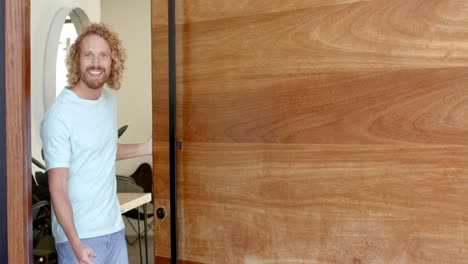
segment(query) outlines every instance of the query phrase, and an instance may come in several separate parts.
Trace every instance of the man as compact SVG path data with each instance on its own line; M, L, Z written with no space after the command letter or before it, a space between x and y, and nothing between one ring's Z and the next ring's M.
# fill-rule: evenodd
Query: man
M85 28L70 49L67 55L68 82L70 86L65 88L47 112L41 124L41 136L43 144L44 155L49 177L49 188L53 207L52 218L52 228L60 264L77 263L84 264L97 263L128 264L128 257L122 217L116 191L115 161L152 153L152 138L142 144L117 144L116 100L110 92L104 89L105 83L110 88L119 89L126 56L118 36L103 24L92 24Z

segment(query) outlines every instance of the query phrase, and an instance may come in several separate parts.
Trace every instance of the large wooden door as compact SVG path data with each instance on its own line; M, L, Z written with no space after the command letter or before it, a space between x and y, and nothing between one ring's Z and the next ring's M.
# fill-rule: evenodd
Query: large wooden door
M214 0L176 0L177 42L177 139L184 142L178 154L178 250L180 260L195 263L464 263L468 258L468 194L468 0L242 0L236 1ZM169 208L167 0L153 0L152 12L153 54L153 106L155 149L155 207ZM156 221L156 263L166 263L170 255L170 223L167 217Z

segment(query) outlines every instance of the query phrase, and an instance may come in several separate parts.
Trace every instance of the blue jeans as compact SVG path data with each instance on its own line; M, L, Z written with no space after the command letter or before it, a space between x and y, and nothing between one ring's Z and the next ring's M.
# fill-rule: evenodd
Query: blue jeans
M107 235L91 238L81 239L81 241L93 250L96 254L96 258L90 258L93 264L128 264L128 255L125 237L125 230L123 230ZM60 264L78 264L78 261L71 246L70 246L69 242L65 242L56 244L58 259Z

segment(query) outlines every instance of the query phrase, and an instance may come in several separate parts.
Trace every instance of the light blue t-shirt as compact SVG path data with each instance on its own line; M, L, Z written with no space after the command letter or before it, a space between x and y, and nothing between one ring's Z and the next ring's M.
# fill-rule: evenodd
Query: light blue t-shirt
M110 234L122 230L124 226L116 191L115 163L118 137L116 115L116 101L114 96L108 91L104 89L99 99L95 100L82 99L67 87L60 94L45 115L41 125L41 136L47 170L54 168L69 168L68 187L68 193L73 210L74 222L80 239L95 237ZM52 229L56 244L69 241L52 210Z

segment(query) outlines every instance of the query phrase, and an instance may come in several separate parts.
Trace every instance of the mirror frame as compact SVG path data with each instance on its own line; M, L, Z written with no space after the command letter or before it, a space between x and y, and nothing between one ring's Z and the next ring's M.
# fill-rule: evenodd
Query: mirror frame
M49 28L44 56L43 86L44 88L44 113L56 98L56 73L57 55L61 31L67 16L69 16L78 34L81 32L82 28L89 24L90 20L86 14L81 8L63 7L56 13Z

